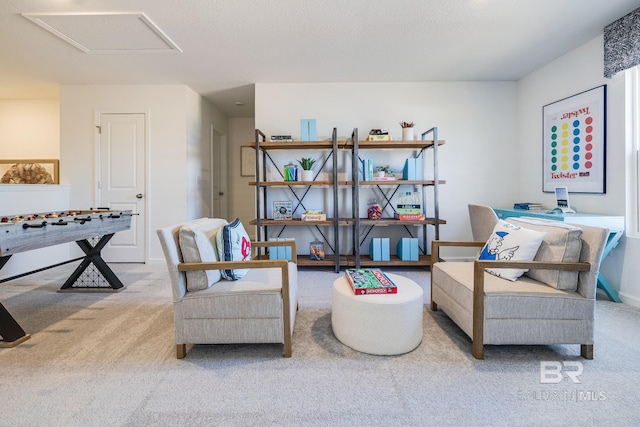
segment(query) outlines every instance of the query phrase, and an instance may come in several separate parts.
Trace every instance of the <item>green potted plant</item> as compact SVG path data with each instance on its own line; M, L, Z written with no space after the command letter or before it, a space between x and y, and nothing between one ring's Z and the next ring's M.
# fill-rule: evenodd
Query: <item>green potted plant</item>
M304 158L299 159L298 162L302 167L303 169L301 176L302 177L302 181L313 181L313 173L312 168L316 161L315 159L302 157Z
M386 173L387 174L391 177L395 177L395 173L393 169L388 165L384 166L376 166L377 174L380 177L384 177Z

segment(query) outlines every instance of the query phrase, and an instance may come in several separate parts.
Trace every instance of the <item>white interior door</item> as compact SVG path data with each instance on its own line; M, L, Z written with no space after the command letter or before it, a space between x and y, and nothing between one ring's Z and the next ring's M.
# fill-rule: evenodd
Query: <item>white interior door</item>
M136 215L132 216L130 230L116 233L102 252L103 258L109 262L145 262L146 244L146 174L145 143L146 139L145 114L107 113L100 115L99 161L98 198L98 206L118 210L130 210Z

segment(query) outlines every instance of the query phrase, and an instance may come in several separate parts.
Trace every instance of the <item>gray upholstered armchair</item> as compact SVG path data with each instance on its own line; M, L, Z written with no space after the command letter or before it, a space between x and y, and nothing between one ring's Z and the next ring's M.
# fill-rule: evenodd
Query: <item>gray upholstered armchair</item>
M280 260L219 261L215 240L220 228L228 224L226 220L203 218L157 230L167 263L173 293L175 336L177 358L185 358L188 344L280 343L284 344L283 357L291 357L291 342L298 302L296 251L294 240L261 242L251 242L252 247L291 246L292 261ZM221 272L243 271L244 277L234 281L219 278Z
M487 260L476 260L472 262L443 262L440 257L440 248L447 246L468 246L483 247L486 242L460 242L432 241L431 310L435 311L440 307L472 340L472 353L475 358L483 359L484 344L507 345L581 344L581 356L587 359L593 359L595 298L597 277L601 258L608 233L606 229L581 225L573 227L558 221L510 218L505 222L547 233L533 261ZM528 272L514 282L488 273L486 268L529 268ZM571 247L578 259L569 260L567 247ZM576 236L577 241L570 242L570 235ZM583 230L578 234L575 227ZM569 286L572 279L574 287Z

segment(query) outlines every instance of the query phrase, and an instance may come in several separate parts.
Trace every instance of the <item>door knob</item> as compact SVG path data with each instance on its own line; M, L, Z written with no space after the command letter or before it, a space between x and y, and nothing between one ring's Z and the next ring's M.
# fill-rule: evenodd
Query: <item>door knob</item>
M138 193L137 195L136 193L136 198L141 199L143 198L143 194L142 193Z

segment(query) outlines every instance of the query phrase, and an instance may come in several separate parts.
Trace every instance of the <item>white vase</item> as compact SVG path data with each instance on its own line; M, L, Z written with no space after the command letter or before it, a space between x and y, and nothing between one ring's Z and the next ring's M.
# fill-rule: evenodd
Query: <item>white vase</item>
M313 171L311 170L303 170L301 175L302 179L302 181L313 181Z
M402 137L403 141L413 141L414 139L414 129L411 127L405 127L407 128L402 128Z

